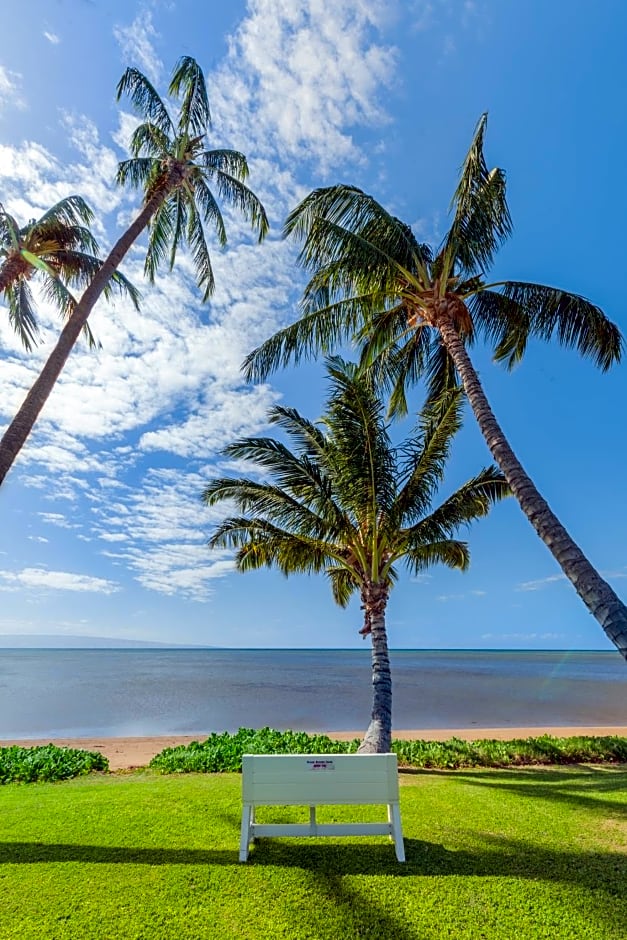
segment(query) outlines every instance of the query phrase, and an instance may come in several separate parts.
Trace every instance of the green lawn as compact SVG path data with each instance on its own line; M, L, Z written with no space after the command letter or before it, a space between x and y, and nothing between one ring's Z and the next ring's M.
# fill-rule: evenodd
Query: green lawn
M422 771L402 774L401 797L407 864L397 864L392 845L383 838L320 840L264 840L254 847L247 865L237 863L241 778L237 775L95 775L54 784L8 785L0 788L0 937L51 940L163 940L219 938L342 940L346 938L525 938L624 939L627 920L627 765L549 769ZM376 818L377 808L320 811L320 819ZM306 810L283 810L282 819L304 818ZM259 819L277 819L280 811L268 809Z

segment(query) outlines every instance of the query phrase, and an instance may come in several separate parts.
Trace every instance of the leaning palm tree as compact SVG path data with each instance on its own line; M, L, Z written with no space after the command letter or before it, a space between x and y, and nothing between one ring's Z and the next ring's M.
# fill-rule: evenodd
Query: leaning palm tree
M89 228L93 220L93 213L81 196L73 195L59 201L40 217L20 226L14 217L0 203L0 292L7 304L10 324L28 352L32 349L39 333L33 294L30 285L33 278L39 278L44 298L52 303L65 318L69 317L77 306L72 290L85 288L99 272L102 264L97 243ZM114 286L129 296L134 304L138 307L138 293L123 275L115 270L105 285L103 292L108 298ZM86 323L85 331L92 346L93 338Z
M479 338L491 344L496 359L511 367L523 357L529 338L556 339L562 346L573 347L604 371L620 360L624 343L619 330L597 306L580 296L553 287L515 281L487 282L486 273L499 246L511 232L504 173L499 169L488 170L482 151L487 118L484 114L478 125L452 201L452 224L436 251L417 241L409 227L390 214L370 196L355 187L341 185L315 190L290 214L284 230L303 244L299 260L312 275L303 295L301 319L276 334L249 356L245 364L247 378L263 378L278 365L329 349L350 337L362 343L364 365L381 369L392 385L392 411L406 411L405 386L426 375L432 395L460 378L481 431L527 518L612 642L627 659L627 608L586 558L536 488L515 455L491 409L467 350Z
M389 438L383 405L370 380L353 365L334 357L326 362L332 385L321 428L307 420L292 408L274 407L269 420L288 434L295 449L271 438L248 438L229 445L224 452L227 456L252 461L271 482L240 478L216 478L205 489L202 500L210 506L229 500L241 514L226 519L212 535L210 546L237 548L236 566L241 571L275 566L284 573L326 573L336 602L345 607L354 593L360 594L365 623L360 632L372 638L373 703L371 721L360 751L386 752L390 750L392 693L385 618L388 599L400 562L416 573L438 563L465 570L469 563L468 545L454 537L462 526L486 514L492 503L510 492L501 473L493 466L486 468L433 509L434 497L442 479L453 436L460 427L462 406L460 390L449 391L424 410L417 434L396 449Z
M199 65L193 58L185 56L176 64L169 87L169 96L178 102L178 113L173 117L147 77L134 68L127 68L118 85L118 99L125 93L144 120L134 131L130 143L131 158L119 164L117 182L143 189L142 210L116 243L78 302L40 374L0 442L0 485L29 434L96 302L105 289L111 276L136 240L148 227L148 245L144 271L151 282L162 263L173 268L178 248L185 243L189 246L205 301L214 289L214 279L204 226L211 228L221 247L227 242L226 229L218 203L218 197L241 211L261 241L267 232L268 224L263 205L245 183L249 170L245 156L237 151L207 148L206 136L212 125L205 80Z

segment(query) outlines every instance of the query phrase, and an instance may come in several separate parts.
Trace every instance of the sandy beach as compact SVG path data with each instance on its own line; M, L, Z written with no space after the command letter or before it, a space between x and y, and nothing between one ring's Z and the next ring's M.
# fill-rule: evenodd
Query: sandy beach
M186 745L193 741L204 740L206 735L174 735L164 736L100 738L96 737L42 739L0 740L0 747L15 745L29 747L51 743L61 746L79 748L100 752L108 758L111 770L133 769L147 765L152 757L167 747ZM443 741L453 737L465 740L491 739L506 740L536 736L547 733L559 737L566 737L578 735L591 736L608 736L615 735L627 737L627 726L602 726L590 727L568 726L564 727L524 727L411 730L394 730L393 736L399 739L419 739L433 741ZM350 740L361 736L364 732L332 732L324 732L336 740Z

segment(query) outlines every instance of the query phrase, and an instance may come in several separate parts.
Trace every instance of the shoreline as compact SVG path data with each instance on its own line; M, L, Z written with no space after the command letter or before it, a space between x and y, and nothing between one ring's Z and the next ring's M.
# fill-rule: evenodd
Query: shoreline
M155 755L166 748L203 740L208 736L207 732L203 734L187 735L127 736L121 737L92 736L65 738L12 739L0 740L0 747L18 746L30 747L52 743L59 746L85 749L102 753L109 761L110 770L131 770L146 766ZM402 740L444 741L454 737L464 740L494 739L499 740L534 737L547 734L557 737L588 736L614 736L627 737L627 726L524 726L522 727L435 729L405 729L393 730L393 737ZM350 740L363 737L363 731L320 731L335 740Z

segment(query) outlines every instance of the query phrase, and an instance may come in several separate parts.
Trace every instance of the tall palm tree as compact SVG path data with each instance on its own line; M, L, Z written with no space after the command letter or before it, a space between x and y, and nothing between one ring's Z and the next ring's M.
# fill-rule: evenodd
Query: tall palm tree
M351 337L363 343L363 364L381 367L393 385L392 408L399 413L406 410L405 387L425 374L432 394L460 378L480 429L521 508L607 636L627 659L627 608L584 555L542 497L516 457L492 411L467 350L479 338L492 345L495 359L511 367L523 357L529 338L556 339L562 346L573 347L604 371L620 360L624 342L618 329L596 305L578 295L543 285L513 281L488 282L485 275L499 246L512 232L503 170L487 168L482 149L487 117L481 116L451 204L452 224L436 251L418 242L408 226L388 213L377 201L353 186L341 185L315 190L298 205L286 221L285 231L302 243L300 262L312 275L303 295L301 319L276 334L249 356L244 366L249 378L262 378L279 365L328 349Z
M169 96L178 102L178 113L173 117L147 77L134 68L127 68L118 85L118 99L125 93L144 120L134 131L130 143L131 159L119 163L117 182L143 189L143 204L140 212L116 243L76 305L56 345L21 407L0 441L0 485L29 434L96 302L123 258L145 229L149 229L145 272L151 282L163 262L172 268L179 247L187 242L195 265L198 283L206 300L214 289L213 273L204 228L205 224L211 228L221 246L226 243L226 229L216 196L237 208L251 224L261 242L268 229L267 217L260 201L245 184L249 169L245 156L237 151L206 149L206 136L212 125L205 80L201 68L193 58L184 55L175 66L169 87Z
M93 220L93 212L80 196L72 195L56 203L38 219L33 219L23 226L0 204L0 292L7 304L10 323L27 351L32 349L38 334L38 329L33 295L30 286L31 279L36 276L41 280L44 298L52 302L64 317L69 317L76 307L76 301L70 289L84 289L98 273L102 265L97 242L89 228ZM109 297L113 286L126 293L138 307L138 293L123 275L115 270L104 286L104 295ZM92 345L94 340L86 324L85 330Z
M237 548L236 563L240 571L276 566L283 574L323 572L328 577L336 603L346 606L351 596L358 591L365 614L361 633L372 637L373 703L371 721L360 750L382 752L390 750L392 693L385 618L389 593L398 576L397 566L400 562L416 573L438 563L465 570L469 563L468 545L454 537L461 526L487 514L492 503L510 492L502 475L494 466L484 469L434 509L434 497L442 480L453 437L460 427L462 404L460 390L448 391L423 411L417 434L396 449L390 439L382 405L371 380L353 365L335 357L327 361L331 389L321 428L305 419L294 408L274 407L269 421L286 432L293 443L293 449L271 438L247 438L230 445L223 451L227 456L252 461L271 482L242 478L215 478L203 492L203 501L210 506L229 500L241 514L227 518L212 535L210 546Z

